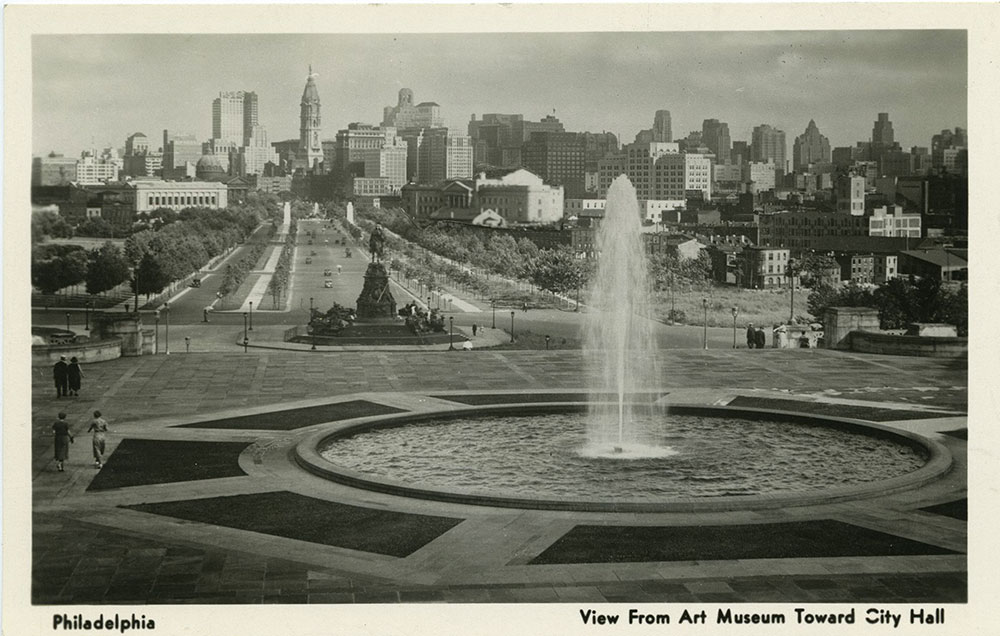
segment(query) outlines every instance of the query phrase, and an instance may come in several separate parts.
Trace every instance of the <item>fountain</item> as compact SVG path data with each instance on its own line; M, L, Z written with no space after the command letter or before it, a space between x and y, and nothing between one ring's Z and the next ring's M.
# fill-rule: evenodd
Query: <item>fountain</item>
M595 240L600 256L588 306L584 354L588 375L596 380L586 394L518 400L503 394L479 404L477 395L465 406L337 424L307 437L296 448L296 460L308 470L345 484L408 496L485 505L578 510L631 511L750 509L867 496L890 489L911 488L948 471L951 461L942 444L905 432L823 416L716 405L664 404L648 302L645 254L635 190L624 175L609 187L604 221Z
M662 419L666 409L655 403L656 395L639 396L638 390L644 386L656 386L659 376L655 356L656 346L649 317L647 266L635 189L625 175L620 175L608 190L604 219L597 233L598 267L591 287L590 310L585 328L585 353L589 374L598 380L593 388L588 417L588 442L582 453L592 457L643 458L667 456L675 452L670 448L656 446L648 424Z

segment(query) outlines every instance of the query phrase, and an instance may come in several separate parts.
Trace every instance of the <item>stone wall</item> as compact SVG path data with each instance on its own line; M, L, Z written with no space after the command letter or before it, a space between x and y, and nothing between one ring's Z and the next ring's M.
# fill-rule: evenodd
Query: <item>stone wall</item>
M881 329L877 309L864 307L831 307L826 310L823 317L825 348L840 349L851 349L851 333L855 331L864 331L877 332Z
M56 345L32 345L32 366L50 366L56 363L62 355L68 359L75 356L81 364L85 364L110 360L122 357L122 338L110 338L102 340L78 342Z
M968 339L960 337L900 335L860 331L850 333L850 350L858 352L891 355L959 358L968 356Z

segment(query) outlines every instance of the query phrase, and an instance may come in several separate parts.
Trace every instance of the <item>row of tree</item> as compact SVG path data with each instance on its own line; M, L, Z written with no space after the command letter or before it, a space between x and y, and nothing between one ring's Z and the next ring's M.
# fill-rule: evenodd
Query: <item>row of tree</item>
M133 292L148 295L158 293L171 282L187 276L243 240L260 223L256 212L250 209L213 210L205 208L191 208L182 211L168 222L157 224L155 228L138 231L127 238L121 248L109 241L98 248L89 251L77 245L36 244L32 251L32 284L45 295L85 282L89 294L98 294L111 290L131 278ZM39 224L51 223L51 219L41 217Z
M271 225L264 228L257 232L249 239L246 251L242 253L238 261L227 264L223 272L222 281L218 293L225 297L237 291L264 253L276 230L275 226Z
M293 218L275 270L272 275L268 285L267 292L271 294L273 302L274 308L277 309L281 298L287 291L290 277L292 255L295 247L295 240L297 232L297 221Z

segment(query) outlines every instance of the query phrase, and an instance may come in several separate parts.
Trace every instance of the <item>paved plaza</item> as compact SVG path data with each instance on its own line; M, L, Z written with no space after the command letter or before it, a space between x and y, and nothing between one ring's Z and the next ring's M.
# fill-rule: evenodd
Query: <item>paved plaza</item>
M661 602L962 602L966 600L966 361L860 355L822 350L679 349L661 352L664 373L658 384L671 401L705 405L751 403L848 416L924 435L945 446L955 460L949 473L917 488L846 501L822 501L754 510L629 513L512 509L413 499L349 487L306 472L292 458L291 448L327 423L388 412L420 412L458 408L468 395L575 394L587 385L580 351L475 350L450 352L435 348L309 351L267 347L261 334L247 353L234 346L236 331L221 328L214 351L128 358L88 365L81 397L55 399L49 368L34 368L32 382L32 601L37 604L184 603ZM715 549L685 560L640 560L647 546L638 545L638 559L543 562L555 545L591 527L688 531L743 528L780 532L782 527L844 531L844 550L827 550L819 543L793 555L741 556L738 540L731 555L720 557ZM65 472L56 472L49 431L56 412L64 410L77 437ZM92 464L86 426L94 409L102 410L111 427L107 464L99 471ZM852 552L853 536L874 546L865 554ZM329 528L314 520L328 510Z

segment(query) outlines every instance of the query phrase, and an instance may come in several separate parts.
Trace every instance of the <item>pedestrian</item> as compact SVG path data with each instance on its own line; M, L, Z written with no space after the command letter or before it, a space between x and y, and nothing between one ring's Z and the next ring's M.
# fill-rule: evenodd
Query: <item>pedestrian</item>
M751 349L755 348L756 340L756 333L753 327L753 323L748 323L746 333L746 340L748 348Z
M477 333L478 328L477 324L473 323L472 328L472 333L473 337L475 337Z
M81 382L83 375L80 365L76 356L71 357L69 365L67 367L67 373L69 394L75 396L79 396L79 391L81 387Z
M527 302L523 302L522 309L522 311L526 313L528 310L528 304Z
M94 418L88 428L88 432L93 432L92 446L95 463L95 467L99 469L103 466L103 457L105 450L106 434L108 430L107 422L102 417L101 412L95 410L93 414Z
M766 336L762 328L757 328L756 333L756 340L755 344L758 349L762 349L766 347Z
M60 356L60 359L55 364L53 368L53 376L55 385L57 392L57 398L68 394L68 366L65 356Z
M64 471L64 462L68 460L69 444L73 442L74 438L70 432L65 412L58 412L58 418L52 427L54 439L55 460L57 464L57 469L60 473Z

